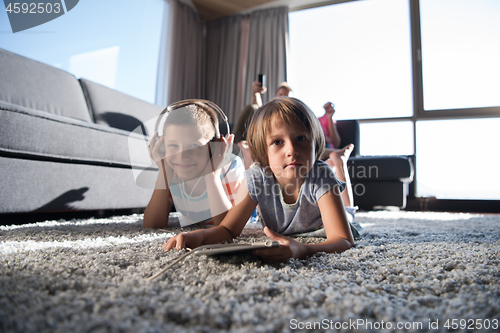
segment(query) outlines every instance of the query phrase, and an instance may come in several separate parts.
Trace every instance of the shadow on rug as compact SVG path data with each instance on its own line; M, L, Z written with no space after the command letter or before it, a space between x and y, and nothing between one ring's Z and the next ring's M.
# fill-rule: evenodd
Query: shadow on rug
M269 265L248 253L221 257L189 256L152 282L145 279L166 266L167 262L185 251L161 252L161 245L171 232L176 233L182 229L161 231L142 228L142 215L121 216L103 219L52 221L25 225L0 227L0 332L289 332L294 331L443 332L498 331L500 326L500 277L499 262L500 240L500 215L490 215L408 212L361 212L355 216L366 232L355 248L340 254L321 253L303 260L291 260L284 264ZM247 228L236 242L262 241L266 238L259 229ZM311 243L323 241L312 237L299 240Z

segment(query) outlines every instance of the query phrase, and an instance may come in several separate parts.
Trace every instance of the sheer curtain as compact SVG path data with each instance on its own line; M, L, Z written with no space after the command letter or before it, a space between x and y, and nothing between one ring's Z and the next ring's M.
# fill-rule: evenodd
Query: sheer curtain
M207 98L218 104L226 113L230 121L235 124L244 106L251 102L251 85L257 78L258 73L266 74L268 91L263 97L264 104L274 97L277 86L286 79L286 68L289 45L288 34L288 7L279 7L254 12L249 15L235 15L207 23L207 75L206 79L207 91Z
M251 86L260 72L266 74L268 91L263 97L264 103L273 98L279 83L286 80L286 64L289 45L288 38L288 7L281 7L257 11L248 15L236 15L204 23L192 8L175 0L166 0L170 4L165 11L165 19L157 89L157 104L164 106L179 100L189 98L203 98L213 101L223 109L231 123L235 124L244 106L251 102Z
M238 95L241 88L241 75L243 74L241 60L245 56L242 52L242 30L241 26L243 17L239 15L237 15L213 21L207 23L206 50L207 54L206 61L206 98L219 105L229 118L233 119L237 106Z
M205 87L204 83L205 71L205 25L197 13L190 7L175 0L167 0L168 5L166 7L160 58L156 100L157 104L164 106L180 100L194 98L204 98L205 94Z
M278 85L287 79L286 72L287 62L287 58L289 51L289 34L288 11L288 7L278 7L278 8L256 11L250 14L249 42L248 43L248 59L246 69L246 87L244 93L244 103L249 103L251 99L251 84L257 79L257 75L261 73L266 74L267 82L268 92L262 96L263 104L274 98Z

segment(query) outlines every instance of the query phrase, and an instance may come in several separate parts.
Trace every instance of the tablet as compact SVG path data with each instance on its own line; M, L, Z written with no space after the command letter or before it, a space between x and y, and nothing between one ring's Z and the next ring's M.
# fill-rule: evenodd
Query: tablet
M274 248L280 246L279 242L273 241L264 241L260 242L241 244L221 244L209 245L203 246L197 249L194 254L199 255L213 256L217 255L234 254L234 253L247 252L259 249L268 248Z

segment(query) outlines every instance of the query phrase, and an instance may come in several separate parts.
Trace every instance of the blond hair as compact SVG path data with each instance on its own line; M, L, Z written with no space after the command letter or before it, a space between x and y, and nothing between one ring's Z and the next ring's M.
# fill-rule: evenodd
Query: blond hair
M269 167L268 157L267 138L272 128L273 122L277 119L281 119L285 123L295 128L300 128L304 130L309 139L314 142L316 160L318 160L325 148L325 142L324 135L317 117L308 106L301 101L295 98L285 97L279 97L272 100L257 110L254 114L248 128L247 135L247 139L252 157L257 162L264 168Z
M167 118L164 125L164 133L169 125L191 125L200 128L205 138L209 140L209 141L215 138L219 139L219 133L218 129L219 125L218 117L216 112L200 100L186 100L184 101L176 102L168 107L169 111Z

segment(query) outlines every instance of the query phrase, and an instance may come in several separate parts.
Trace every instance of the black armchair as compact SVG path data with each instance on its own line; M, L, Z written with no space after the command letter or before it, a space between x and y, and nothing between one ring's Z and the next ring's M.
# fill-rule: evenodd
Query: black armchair
M375 156L360 156L360 129L358 120L339 120L337 123L337 128L341 137L341 147L353 142L355 147L348 161L348 170L352 184L354 199L354 204L363 209L369 210L379 206L393 206L405 209L407 200L409 185L413 180L414 172L414 166L411 158L407 156L397 155Z

